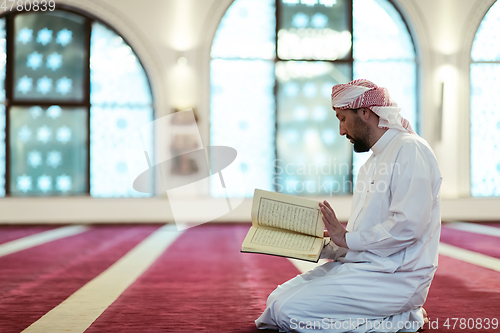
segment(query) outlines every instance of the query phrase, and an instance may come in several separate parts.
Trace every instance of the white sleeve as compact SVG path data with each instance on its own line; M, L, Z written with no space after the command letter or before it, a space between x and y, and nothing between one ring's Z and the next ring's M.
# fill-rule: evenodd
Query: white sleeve
M349 249L339 247L328 237L329 238L325 238L324 245L324 246L320 255L320 259L331 259L335 261L336 260L340 258L345 256L348 250Z
M434 200L433 195L432 173L430 161L421 148L414 144L403 145L394 164L400 168L393 173L391 180L390 187L392 199L389 205L389 218L385 221L376 225L369 229L346 233L346 241L349 249L356 251L369 251L381 257L387 257L409 246L419 239L430 222L432 205Z

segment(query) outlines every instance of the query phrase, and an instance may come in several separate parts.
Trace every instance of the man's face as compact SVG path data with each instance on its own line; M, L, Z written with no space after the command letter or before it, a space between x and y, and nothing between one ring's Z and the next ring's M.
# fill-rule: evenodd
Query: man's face
M370 111L363 108L355 110L347 109L345 110L335 109L337 118L339 119L339 131L340 135L344 135L353 143L355 152L365 152L370 149L369 140L370 132L371 130L368 124L364 122L361 118L363 112L368 112Z

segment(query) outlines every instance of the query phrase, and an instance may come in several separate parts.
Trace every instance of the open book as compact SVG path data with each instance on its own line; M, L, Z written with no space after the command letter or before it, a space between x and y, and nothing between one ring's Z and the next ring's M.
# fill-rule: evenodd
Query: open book
M318 202L303 198L256 189L254 195L251 214L252 220L252 225L243 243L241 252L261 253L300 259L317 263L324 243L323 233L324 225Z

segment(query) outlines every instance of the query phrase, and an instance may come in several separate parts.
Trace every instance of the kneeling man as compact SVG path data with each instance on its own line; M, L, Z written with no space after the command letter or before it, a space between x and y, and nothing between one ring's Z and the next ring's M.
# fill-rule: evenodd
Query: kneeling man
M354 191L351 214L346 229L340 224L328 202L319 203L326 228L325 235L332 240L324 246L321 257L333 260L294 278L280 286L268 297L266 310L256 321L257 328L278 330L282 332L310 332L314 330L325 332L414 332L423 326L426 315L422 307L426 299L437 265L438 247L440 232L440 196L441 176L435 156L428 143L416 134L406 119L402 118L396 103L391 99L386 89L366 80L356 80L346 84L335 85L332 90L332 106L340 123L340 134L345 136L353 143L355 152L372 151L372 155L360 170Z

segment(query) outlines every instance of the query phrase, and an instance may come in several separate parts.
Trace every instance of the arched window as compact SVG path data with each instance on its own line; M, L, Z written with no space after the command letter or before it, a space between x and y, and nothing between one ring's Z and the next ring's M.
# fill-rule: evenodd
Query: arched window
M58 9L53 11L40 12L19 12L7 14L0 19L0 71L1 133L7 135L0 138L0 164L1 194L11 196L29 196L90 195L99 197L137 196L142 194L132 190L128 174L124 147L127 131L142 123L153 121L152 95L145 72L133 51L117 33L99 21L75 11Z
M330 94L333 85L350 81L354 78L366 78L386 87L404 109L404 114L416 128L416 94L417 84L415 51L411 37L401 15L388 0L235 0L225 13L216 32L211 49L211 92L210 135L211 145L230 145L240 153L242 169L248 176L249 187L245 194L251 195L254 187L298 195L326 195L352 193L353 161L352 148L348 141L338 135L338 121L330 106ZM354 164L366 159L367 155L355 157ZM214 197L223 195L212 190Z
M498 110L500 106L500 96L498 92L498 87L500 75L500 3L496 2L488 11L479 27L472 46L470 76L471 92L470 141L471 175L471 196L500 196L500 114Z

